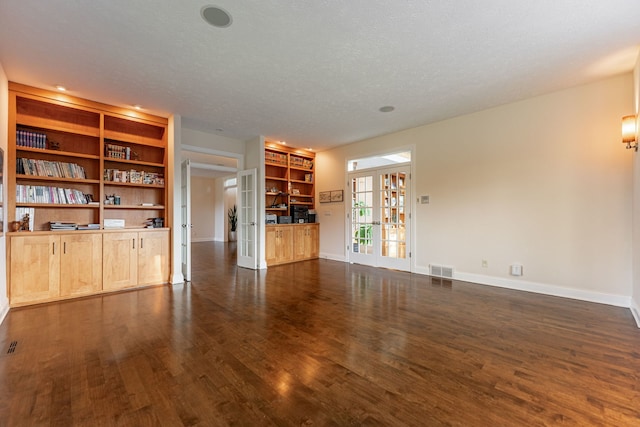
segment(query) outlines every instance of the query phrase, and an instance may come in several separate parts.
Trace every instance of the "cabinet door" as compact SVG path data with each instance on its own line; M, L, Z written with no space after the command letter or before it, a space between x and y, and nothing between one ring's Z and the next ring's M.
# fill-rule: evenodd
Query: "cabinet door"
M136 286L138 274L138 232L120 232L118 233L105 233L103 236L103 290L113 290Z
M277 261L277 254L276 247L277 243L278 227L268 226L265 231L265 256L267 265L274 265Z
M319 257L319 225L315 224L316 225L311 225L307 226L308 230L307 243L307 257L310 259L314 259Z
M290 262L294 260L293 251L293 227L289 226L285 226L283 227L279 227L279 235L277 241L277 254L278 262L283 263Z
M75 296L91 294L98 292L102 290L102 235L97 233L93 234L83 234L65 235L61 236L60 285L60 296Z
M273 265L290 262L294 260L293 245L293 227L288 225L282 226L272 226L266 227L265 238L265 256L267 265Z
M294 260L303 260L308 258L308 226L294 226L293 237L293 246Z
M168 231L156 231L152 232L139 232L139 239L138 262L138 285L155 284L160 284L167 283L169 278L169 271L168 266L169 258L168 254L169 250L169 244Z
M59 297L60 291L60 236L11 236L10 282L10 294L11 304L17 304L42 301Z

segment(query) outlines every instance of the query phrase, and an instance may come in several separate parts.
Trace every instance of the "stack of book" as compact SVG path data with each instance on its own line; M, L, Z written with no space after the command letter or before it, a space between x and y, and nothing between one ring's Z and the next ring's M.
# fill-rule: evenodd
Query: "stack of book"
M77 225L76 223L69 222L55 221L51 221L50 224L50 230L53 231L61 231L76 230L78 226Z
M100 224L90 223L88 224L78 224L77 227L78 230L99 230L100 228Z

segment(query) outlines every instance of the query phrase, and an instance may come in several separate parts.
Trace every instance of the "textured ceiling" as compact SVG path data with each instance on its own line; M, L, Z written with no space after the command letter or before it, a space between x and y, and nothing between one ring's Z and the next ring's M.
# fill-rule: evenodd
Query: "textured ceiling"
M224 30L207 25L199 14L205 2L189 0L108 0L0 0L0 62L10 80L49 89L59 83L68 86L73 95L122 106L141 104L149 113L182 115L184 126L244 140L259 135L286 141L291 145L321 149L448 118L580 84L633 69L640 41L640 0L485 0L481 1L413 0L268 0L207 0L231 13L234 23ZM396 106L391 114L377 111L384 105Z

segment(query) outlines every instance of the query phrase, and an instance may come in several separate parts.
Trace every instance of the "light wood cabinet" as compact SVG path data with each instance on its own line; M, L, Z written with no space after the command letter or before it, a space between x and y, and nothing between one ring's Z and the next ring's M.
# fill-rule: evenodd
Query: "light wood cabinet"
M11 237L10 246L11 259L10 264L10 296L12 305L51 300L58 297L60 293L60 236L48 235L29 236Z
M139 233L138 272L138 285L167 283L169 275L169 239L168 232L164 231L148 231Z
M318 258L319 254L319 224L306 224L302 225L295 225L294 232L294 260L297 261Z
M60 257L60 297L66 297L89 295L102 291L102 235L95 233L79 233L77 234L65 234L60 237L61 254Z
M146 230L117 232L107 231L76 231L56 234L43 232L27 233L9 233L9 294L11 306L19 306L101 293L138 286L167 283L169 278L169 229L150 229Z
M268 225L265 232L266 238L266 259L267 265L274 265L286 263L293 261L293 228L283 225Z
M79 233L74 235L36 235L12 236L10 246L10 295L11 305L49 301L61 298L93 294L101 290L102 270L102 238L101 234Z
M105 233L104 238L103 285L103 290L114 290L137 286L166 283L169 275L168 263L169 241L168 231L118 232Z
M137 285L138 265L138 255L137 248L138 232L110 232L103 235L103 290L116 290L135 286Z
M266 225L266 261L268 266L276 265L295 261L299 261L318 258L319 254L319 224L315 223L307 223L305 224L293 224L271 225Z

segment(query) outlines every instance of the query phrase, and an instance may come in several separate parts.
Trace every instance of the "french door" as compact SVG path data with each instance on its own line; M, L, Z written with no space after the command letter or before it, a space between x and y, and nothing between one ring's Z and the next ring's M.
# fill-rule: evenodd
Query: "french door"
M244 268L257 269L258 265L257 216L257 173L256 168L238 172L238 177L237 181L238 185L239 204L238 209L238 235L237 258L237 265Z
M410 167L406 165L349 174L351 196L350 229L349 261L372 266L390 268L406 271L410 271L409 242L410 234L410 202L409 187Z

